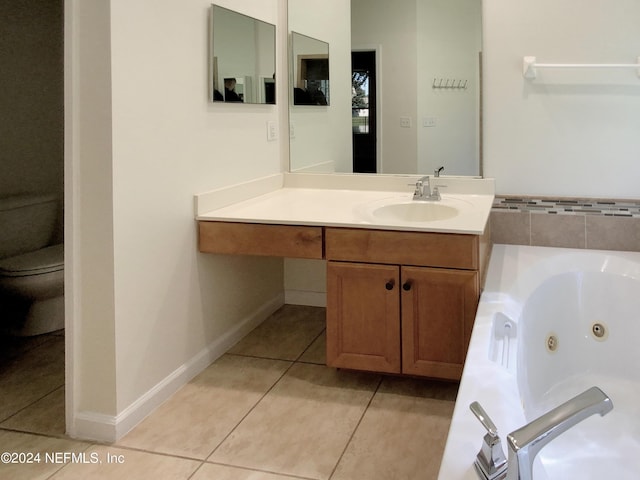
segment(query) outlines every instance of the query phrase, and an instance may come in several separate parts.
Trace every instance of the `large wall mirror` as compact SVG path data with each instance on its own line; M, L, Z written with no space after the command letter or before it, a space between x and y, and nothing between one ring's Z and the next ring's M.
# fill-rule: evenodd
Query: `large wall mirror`
M332 105L323 113L314 113L313 123L290 105L291 128L290 171L324 171L411 174L432 174L437 167L445 166L444 175L481 175L482 130L481 125L481 63L482 37L481 0L326 0L322 4L322 13L307 0L289 0L289 30L305 32L313 28L324 33L324 38L331 46ZM347 90L349 94L339 97L337 93Z
M211 35L210 62L210 99L214 102L261 104L276 104L275 77L275 26L217 5L212 5L210 16Z

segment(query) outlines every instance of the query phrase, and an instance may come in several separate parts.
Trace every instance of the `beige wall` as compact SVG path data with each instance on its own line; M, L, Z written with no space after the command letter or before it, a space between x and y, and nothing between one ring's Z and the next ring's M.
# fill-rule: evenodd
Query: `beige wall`
M69 369L73 403L68 421L72 433L104 439L119 435L156 403L208 362L239 327L266 314L282 301L283 269L281 260L206 255L198 253L193 207L193 194L282 171L282 142L267 142L267 121L281 122L286 104L280 91L277 105L244 105L212 104L207 101L208 0L130 1L122 0L67 0L67 148L67 301L73 356ZM284 15L282 0L237 0L218 3L278 25ZM284 76L283 59L278 57L278 75ZM278 53L287 49L279 43Z

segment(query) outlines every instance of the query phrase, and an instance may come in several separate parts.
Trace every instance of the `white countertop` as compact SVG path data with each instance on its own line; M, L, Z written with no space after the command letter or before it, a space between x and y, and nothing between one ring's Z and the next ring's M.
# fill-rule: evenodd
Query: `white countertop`
M456 207L460 213L452 218L422 222L387 219L383 221L374 217L371 213L377 206L393 203L403 203L412 202L412 188L408 186L403 190L357 189L316 188L300 186L290 187L285 186L273 190L195 215L197 220L294 225L327 226L413 231L471 234L480 235L485 231L494 196L488 193L474 194L465 189L464 193L453 193L453 188L442 194L442 200L434 203Z

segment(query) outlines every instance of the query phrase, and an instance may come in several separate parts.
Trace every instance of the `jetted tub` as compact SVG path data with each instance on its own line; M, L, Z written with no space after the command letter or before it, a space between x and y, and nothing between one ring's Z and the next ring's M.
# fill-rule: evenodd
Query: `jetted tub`
M494 245L484 291L481 298L438 480L474 480L479 478L473 467L485 430L469 409L470 402L479 401L497 427L507 456L506 435L593 386L599 386L611 399L614 409L605 416L594 415L568 430L543 448L534 462L533 480L599 479L634 480L640 478L640 253Z

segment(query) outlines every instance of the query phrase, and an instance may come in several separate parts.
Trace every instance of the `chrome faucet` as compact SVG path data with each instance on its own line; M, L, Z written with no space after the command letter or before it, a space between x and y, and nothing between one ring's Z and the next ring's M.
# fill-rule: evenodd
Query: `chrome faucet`
M507 438L508 450L508 461L507 480L532 480L532 471L534 458L544 446L564 432L583 420L597 413L603 416L613 409L613 404L609 397L597 387L592 387L521 428L509 434Z
M421 178L416 182L414 191L413 200L424 201L437 201L441 200L441 196L439 192L438 186L431 187L431 177L428 175Z
M578 423L592 415L597 413L603 416L613 409L613 404L610 398L596 386L589 389L543 415L517 430L507 436L508 452L508 458L506 472L502 468L491 471L496 476L490 476L478 469L478 464L487 459L486 455L482 457L484 447L478 455L476 462L476 468L483 479L526 480L533 480L533 461L541 449L554 439ZM493 438L497 435L497 431L495 436L485 435L485 443L487 443L487 437ZM472 408L477 417L478 405ZM488 417L480 407L481 414L488 419ZM495 448L495 442L491 447L490 451ZM489 424L493 427L493 423L489 418ZM485 421L481 420L486 429Z
M483 443L474 463L474 467L482 480L505 480L507 469L507 460L504 454L496 426L478 402L473 402L470 406L471 410L488 432L483 439Z

